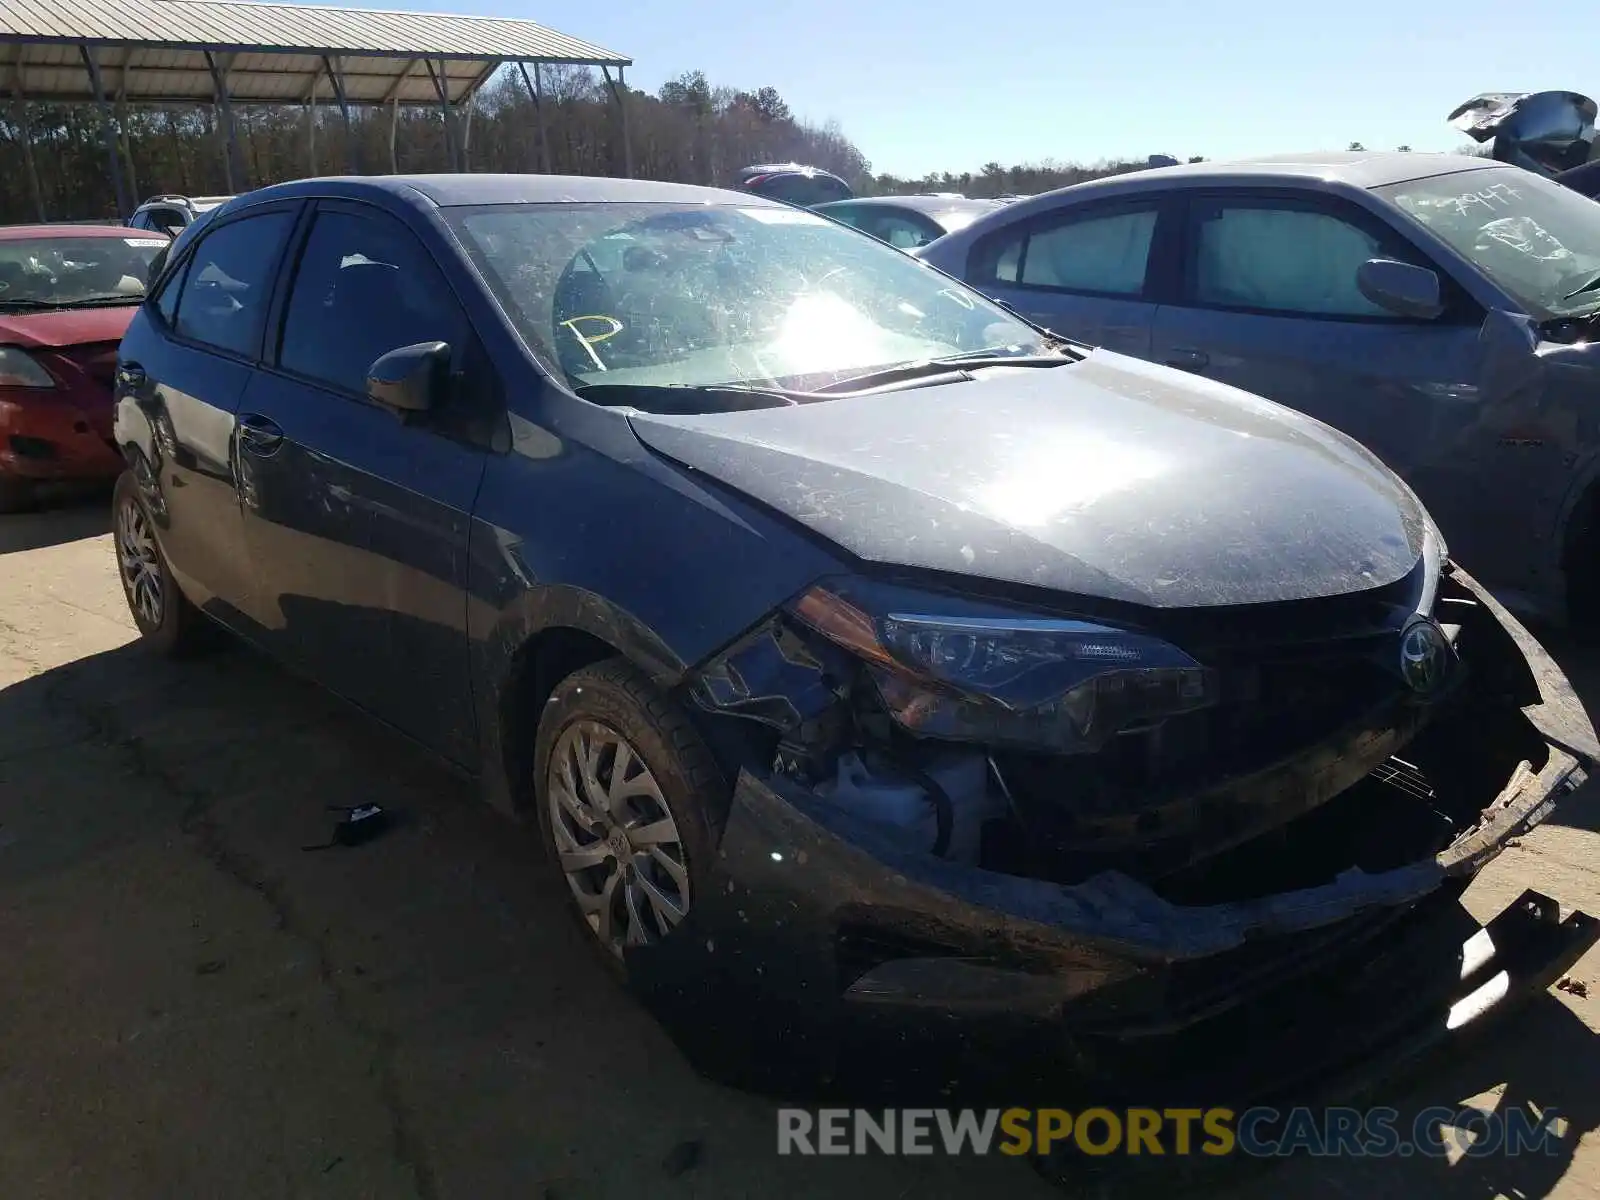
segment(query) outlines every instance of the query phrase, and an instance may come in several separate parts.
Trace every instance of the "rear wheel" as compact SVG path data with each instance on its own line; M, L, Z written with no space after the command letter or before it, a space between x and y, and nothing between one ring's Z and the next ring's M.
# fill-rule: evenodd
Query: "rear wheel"
M701 874L712 853L712 824L727 802L722 772L685 714L649 680L620 658L580 669L557 685L541 716L535 747L537 813L549 856L570 894L571 906L588 939L615 973L626 978L625 949L673 937L690 913Z
M119 575L130 611L143 640L164 655L177 656L196 650L203 642L205 620L184 595L172 575L155 536L154 526L132 473L125 472L119 477L113 492L113 528Z

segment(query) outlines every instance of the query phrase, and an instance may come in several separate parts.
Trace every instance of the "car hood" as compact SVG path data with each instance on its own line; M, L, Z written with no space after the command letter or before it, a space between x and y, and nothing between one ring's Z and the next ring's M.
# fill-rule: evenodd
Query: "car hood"
M139 306L137 300L125 305L92 308L0 314L0 341L29 348L53 348L121 340Z
M1166 608L1262 603L1344 594L1382 586L1407 575L1422 554L1427 516L1411 491L1367 450L1318 421L1236 389L1105 351L1096 351L1080 364L1049 368L1003 368L983 371L972 381L780 408L702 415L630 414L637 436L655 451L769 506L869 563L940 571Z

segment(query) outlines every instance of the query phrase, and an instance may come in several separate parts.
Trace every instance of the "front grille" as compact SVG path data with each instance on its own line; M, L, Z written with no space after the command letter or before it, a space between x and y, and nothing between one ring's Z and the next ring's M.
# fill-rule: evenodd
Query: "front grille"
M1182 740L1160 758L1161 776L1167 780L1221 777L1255 769L1321 740L1399 693L1401 681L1383 662L1383 654L1393 641L1392 633L1334 644L1281 650L1253 662L1241 657L1217 666L1220 704L1186 717Z
M1316 644L1270 647L1252 659L1236 649L1204 662L1214 671L1219 700L1215 707L1173 718L1150 730L1114 738L1097 754L1076 756L997 754L997 763L1043 861L1033 866L1055 878L1078 879L1109 868L1148 878L1164 876L1290 820L1325 801L1404 745L1405 735L1391 732L1404 722L1403 685L1386 661L1396 636L1390 630ZM1337 751L1323 748L1347 738Z

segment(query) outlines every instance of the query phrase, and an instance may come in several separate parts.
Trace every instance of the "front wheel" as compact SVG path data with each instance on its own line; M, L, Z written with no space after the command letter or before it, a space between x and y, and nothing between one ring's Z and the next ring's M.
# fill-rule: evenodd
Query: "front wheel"
M164 655L179 656L198 648L204 638L204 618L183 594L169 568L155 535L154 526L131 471L120 474L113 492L113 530L119 575L128 606L142 640Z
M623 659L614 659L579 670L559 683L543 711L535 746L537 814L548 852L569 891L575 914L613 971L626 978L625 949L672 937L690 913L698 884L713 851L713 825L726 803L726 786L716 761L682 710Z

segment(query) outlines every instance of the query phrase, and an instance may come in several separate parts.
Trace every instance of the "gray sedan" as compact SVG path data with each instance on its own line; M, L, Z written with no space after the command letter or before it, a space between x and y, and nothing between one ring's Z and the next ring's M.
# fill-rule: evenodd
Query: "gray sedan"
M926 245L946 234L965 228L978 218L1003 207L1002 201L954 196L914 195L842 200L813 206L814 211L859 229L898 248L907 250Z
M1600 206L1522 168L1450 154L1321 154L1170 167L1076 185L1010 205L915 252L1061 335L1184 369L1302 410L1364 441L1411 484L1440 523L1453 551L1515 608L1556 620L1600 619L1600 244Z

